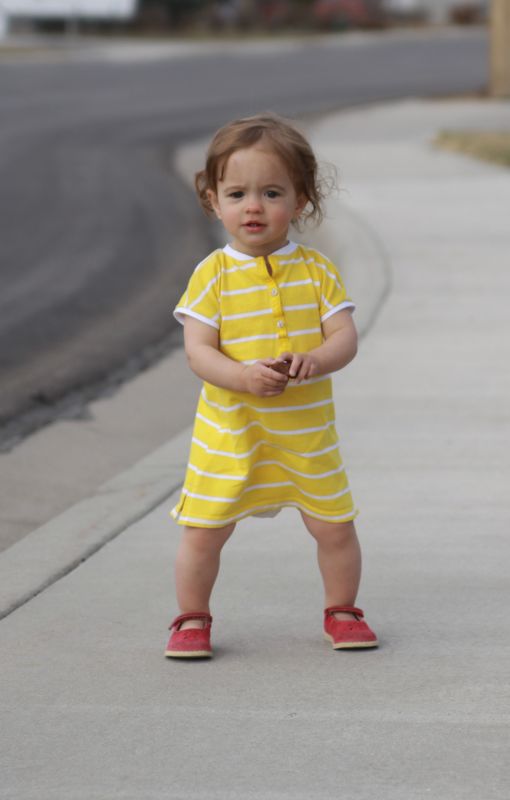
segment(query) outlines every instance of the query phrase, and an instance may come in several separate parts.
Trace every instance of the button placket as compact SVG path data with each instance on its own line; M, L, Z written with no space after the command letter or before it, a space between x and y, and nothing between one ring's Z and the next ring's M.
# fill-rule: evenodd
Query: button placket
M276 328L277 335L280 342L283 340L288 340L288 333L286 329L286 323L282 305L281 297L279 289L274 277L274 269L272 275L267 272L268 286L270 293L270 302L273 314L273 318Z

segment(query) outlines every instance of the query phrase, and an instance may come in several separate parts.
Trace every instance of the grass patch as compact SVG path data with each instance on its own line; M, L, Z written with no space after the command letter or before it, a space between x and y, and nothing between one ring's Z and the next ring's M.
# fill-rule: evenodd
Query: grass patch
M510 131L496 132L492 131L443 131L436 138L434 142L435 146L451 151L471 156L486 161L505 166L510 168Z

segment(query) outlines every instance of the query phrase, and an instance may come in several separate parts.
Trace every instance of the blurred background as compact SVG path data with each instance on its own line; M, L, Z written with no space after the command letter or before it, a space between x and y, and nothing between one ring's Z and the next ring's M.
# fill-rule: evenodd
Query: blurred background
M126 430L137 431L135 445L117 460L110 426L95 440L90 433L98 418L90 403L100 397L116 398L120 387L181 346L181 331L170 315L194 265L218 243L218 233L201 212L189 184L175 164L182 146L205 141L217 127L237 116L272 110L306 122L326 113L365 104L416 97L485 96L489 89L489 4L487 0L81 0L0 0L0 281L0 481L5 512L0 518L12 540L48 515L141 456L191 420L194 406L186 392L187 373L167 372L160 397L153 389L128 411ZM68 428L60 446L35 435L62 420L81 420L93 443L88 451L83 442L73 447ZM36 498L41 513L18 512L11 503L23 504L28 494ZM70 451L81 464L79 479L71 466ZM40 441L37 458L28 445ZM50 474L51 492L42 479ZM151 420L159 421L147 438ZM59 460L62 479L55 478Z
M58 32L68 29L101 33L185 31L243 30L257 28L261 30L303 29L308 30L341 30L354 27L377 28L397 23L443 24L447 23L474 24L486 20L489 0L4 0L0 5L0 17L3 31L35 31Z

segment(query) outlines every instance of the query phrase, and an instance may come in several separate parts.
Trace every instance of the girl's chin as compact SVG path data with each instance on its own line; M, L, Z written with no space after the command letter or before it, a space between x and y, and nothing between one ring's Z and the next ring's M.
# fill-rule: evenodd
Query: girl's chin
M288 241L288 237L275 241L264 241L263 237L254 235L253 236L245 237L241 240L237 239L232 240L231 245L234 249L249 255L258 256L268 255L286 245Z

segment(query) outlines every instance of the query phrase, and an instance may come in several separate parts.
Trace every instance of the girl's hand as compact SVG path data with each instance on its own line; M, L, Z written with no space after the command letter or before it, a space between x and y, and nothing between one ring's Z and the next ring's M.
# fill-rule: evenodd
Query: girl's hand
M294 353L286 352L281 354L280 358L291 362L288 372L288 377L297 383L320 374L320 370L319 359L311 353Z
M288 382L287 375L282 374L271 368L271 364L275 363L275 359L267 359L258 361L251 365L245 367L243 376L245 385L245 391L260 397L267 397L276 396L282 393L285 389Z

